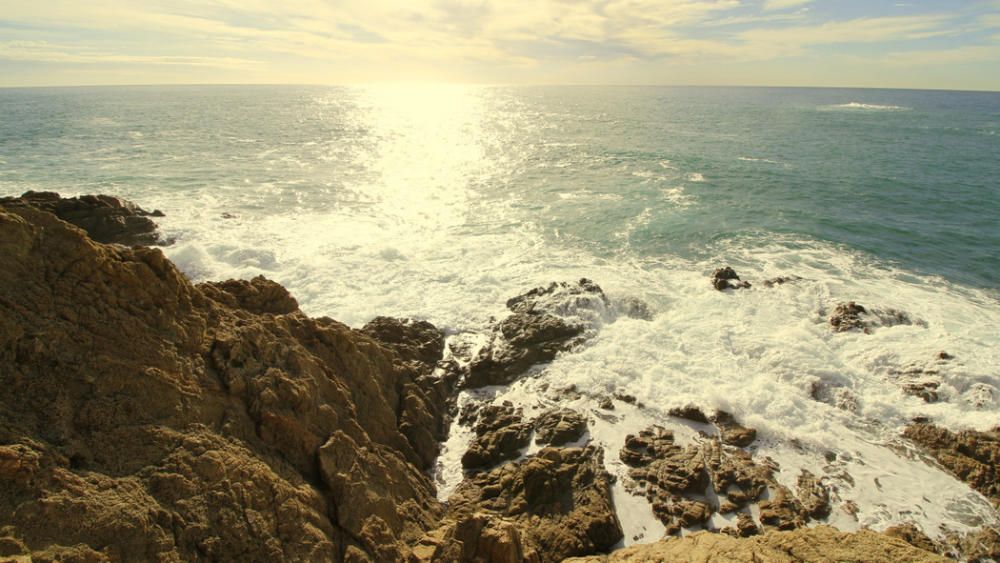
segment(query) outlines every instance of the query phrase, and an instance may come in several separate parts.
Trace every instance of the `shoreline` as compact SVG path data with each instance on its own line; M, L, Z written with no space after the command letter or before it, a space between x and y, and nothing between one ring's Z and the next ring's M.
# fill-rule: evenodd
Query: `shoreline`
M732 503L769 537L788 525L811 537L806 522L823 509L807 510L803 498L824 497L822 482L794 491L768 474L766 463L745 450L757 436L726 413L689 410L674 418L693 421L702 445L674 444L662 431L628 438L621 453L576 443L596 428L587 415L561 415L553 424L501 404L459 410L454 403L462 390L521 382L526 372L582 345L608 316L643 322L642 303L614 303L590 280L540 287L507 301L511 315L495 324L489 341L455 354L455 345L431 324L379 317L361 329L351 329L329 318L308 319L283 287L265 279L191 284L157 248L102 245L35 204L1 201L0 242L14 264L4 276L3 360L15 371L2 397L5 406L0 471L16 485L5 546L10 556L149 557L157 553L204 557L256 553L281 559L386 560L470 560L475 557L548 560L609 550L624 535L614 505L606 460L620 458L662 505L661 516L673 524L708 522L727 500L690 492L709 485L731 498L735 492L717 476L730 471L765 515ZM447 506L439 502L428 475L452 424L471 428L476 455L460 454L465 472ZM859 330L915 321L900 311L844 309L833 326ZM927 431L931 454L946 467L964 454L946 445L963 438ZM865 538L901 556L936 560L882 534ZM104 218L116 225L144 210L103 201ZM544 441L525 458L521 451L548 427L573 439ZM740 291L738 274L721 272L712 284L721 291ZM640 407L623 395L595 398L620 409ZM968 543L961 537L947 545L908 538L946 553ZM571 302L575 318L593 317L590 325L555 314ZM977 482L996 501L996 475ZM41 528L42 517L60 523L59 535ZM81 522L72 505L80 501L92 522ZM698 466L697 459L717 459L718 466ZM579 390L554 389L564 396ZM665 476L680 484L664 486ZM975 442L986 433L968 434Z

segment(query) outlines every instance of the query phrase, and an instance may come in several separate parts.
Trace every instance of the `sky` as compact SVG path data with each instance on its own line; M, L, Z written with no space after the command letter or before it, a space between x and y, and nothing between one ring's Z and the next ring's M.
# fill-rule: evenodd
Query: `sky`
M253 83L347 84L379 82L434 82L524 84L665 84L883 87L987 90L1000 91L1000 0L416 0L400 1L369 0L0 0L0 87L65 85Z

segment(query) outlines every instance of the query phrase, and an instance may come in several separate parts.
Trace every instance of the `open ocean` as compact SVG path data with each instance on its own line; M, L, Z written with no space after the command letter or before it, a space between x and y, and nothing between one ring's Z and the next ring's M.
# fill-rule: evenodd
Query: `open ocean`
M914 417L925 416L946 428L989 428L1000 423L1000 94L893 90L656 87L536 87L384 86L374 87L217 86L0 89L0 195L19 195L26 190L113 194L164 212L160 230L176 242L163 250L193 281L264 275L287 286L306 312L359 326L378 314L428 319L456 338L473 339L504 313L506 299L538 285L587 277L599 283L612 299L643 299L654 313L651 321L605 315L594 338L523 381L486 392L533 410L545 405L544 386L573 384L593 395L618 391L635 395L644 407L620 405L612 417L595 417L590 437L605 446L608 469L623 476L617 454L626 435L655 422L677 429L679 441L699 439L665 414L687 403L727 410L760 433L756 451L781 463L780 481L791 485L804 467L836 484L835 505L858 504L857 518L837 508L828 521L844 530L914 520L931 535L997 521L997 513L981 495L923 460L897 435ZM835 335L825 317L842 301L903 310L922 323ZM626 494L618 483L615 492L627 539L656 540L660 531L644 499ZM442 498L454 485L465 431L458 427L446 446L438 476ZM899 373L923 371L939 383L937 403L902 393ZM755 284L751 290L716 292L707 281L714 268L727 265ZM801 281L768 289L758 282L779 275L800 275ZM817 386L846 401L813 399ZM595 399L584 395L570 406L591 410ZM935 360L939 350L956 356L950 363Z

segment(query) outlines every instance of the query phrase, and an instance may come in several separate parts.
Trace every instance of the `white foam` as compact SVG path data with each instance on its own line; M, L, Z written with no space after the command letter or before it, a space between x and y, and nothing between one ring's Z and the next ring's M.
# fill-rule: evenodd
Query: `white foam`
M851 102L837 105L825 106L830 109L853 110L880 111L908 111L912 108L902 106L892 105L887 105L871 104L853 101Z

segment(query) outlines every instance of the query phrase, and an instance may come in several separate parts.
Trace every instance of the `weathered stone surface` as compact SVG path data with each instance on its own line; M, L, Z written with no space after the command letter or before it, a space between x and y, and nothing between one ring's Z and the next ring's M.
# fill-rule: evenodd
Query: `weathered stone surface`
M835 332L845 332L853 330L862 330L867 332L867 326L862 320L861 315L867 312L864 306L851 302L838 304L831 315L829 321Z
M800 475L797 482L797 495L800 501L806 516L812 519L821 519L827 517L831 512L829 490L818 478L809 471L803 470Z
M449 500L450 509L446 521L462 522L472 515L485 512L494 518L517 524L525 551L535 551L542 561L559 561L570 556L606 552L622 538L622 531L611 498L611 478L604 468L602 451L598 448L554 448L548 447L529 459L500 466L487 473L481 473L466 479Z
M547 286L535 288L525 293L510 299L506 302L507 308L514 313L548 313L563 316L579 316L580 312L588 310L601 314L610 307L610 302L601 287L589 279L584 278L575 283L554 282Z
M411 351L380 342L327 318L311 319L296 311L290 296L265 279L194 286L155 248L100 245L52 214L24 203L0 204L0 257L0 383L0 544L34 557L127 560L403 560L410 556L410 544L437 525L444 512L424 471L428 453L406 425L434 428L440 421L434 409L410 407L414 403L432 404L420 368L404 359Z
M683 407L673 408L668 411L668 415L700 423L707 424L710 422L708 418L701 409L693 405L687 405Z
M546 444L554 446L560 446L569 442L579 441L587 430L587 421L580 413L571 409L551 409L538 416L534 421L535 433L535 442L539 444Z
M996 506L1000 506L1000 433L1000 427L984 432L969 430L954 433L927 423L919 423L908 426L902 435L921 447L946 469L991 500Z
M729 289L739 289L750 288L751 284L746 281L742 281L733 268L727 266L722 268L717 269L713 272L711 280L712 286L717 290L721 291Z
M828 525L783 532L773 532L745 539L734 538L727 535L702 532L679 538L673 538L651 544L634 546L616 551L607 556L594 556L568 559L567 563L682 561L686 563L739 563L751 561L766 563L839 563L847 560L856 563L944 563L950 560L917 548L900 539L868 530L851 533L840 532Z
M54 192L36 192L28 191L18 198L0 198L0 205L11 207L27 205L50 212L64 221L68 222L86 231L90 238L99 243L115 243L129 246L163 244L156 229L156 225L149 217L163 217L162 213L158 211L149 212L128 201L105 195L87 195L69 198L63 198Z
M487 405L477 409L477 421L473 427L476 436L461 459L464 468L489 468L503 461L519 457L521 449L529 445L533 424L523 421L522 411L508 404L502 405Z

